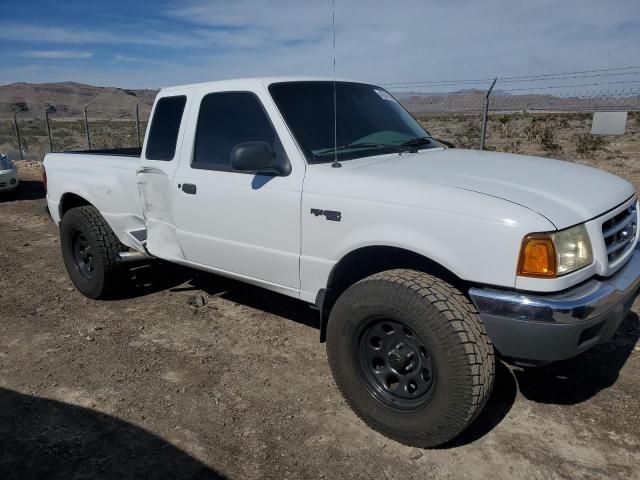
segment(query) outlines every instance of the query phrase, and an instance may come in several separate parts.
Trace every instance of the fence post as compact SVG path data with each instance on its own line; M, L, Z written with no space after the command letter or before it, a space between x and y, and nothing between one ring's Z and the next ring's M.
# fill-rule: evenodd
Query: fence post
M83 110L84 112L84 119L86 135L87 145L88 150L91 150L91 145L90 138L88 121L87 116L87 107L85 106Z
M483 107L483 113L481 130L480 145L480 150L484 150L485 146L486 127L487 121L488 112L489 104L489 97L492 91L497 80L497 77L496 77L487 91L484 98Z
M141 137L140 133L139 114L139 103L137 103L135 107L136 125L137 139L138 143L138 147L141 147Z
M50 152L54 153L51 133L49 117L49 113L48 109L45 109L45 115L47 131L50 149Z
M21 160L23 160L23 155L21 139L17 121L16 113L14 111L13 115L15 132L16 137L17 141L20 159Z

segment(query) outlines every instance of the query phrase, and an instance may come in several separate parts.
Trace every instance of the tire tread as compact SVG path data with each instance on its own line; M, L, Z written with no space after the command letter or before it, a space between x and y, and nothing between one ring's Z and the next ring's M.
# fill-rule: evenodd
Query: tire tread
M96 243L96 252L93 257L99 257L103 270L103 278L96 292L90 296L93 298L107 298L117 294L122 284L122 278L123 270L121 265L118 261L118 253L126 251L127 247L122 244L113 231L96 208L92 206L88 205L74 208L65 213L62 221L75 221L86 222L89 228L89 234Z
M339 375L334 375L338 387L350 407L363 421L382 433L403 443L418 446L434 446L452 439L467 427L478 415L486 404L493 387L495 371L495 355L492 343L474 306L461 291L441 279L422 272L408 269L395 269L374 274L356 283L355 285L365 282L382 282L395 285L413 292L423 301L431 305L445 320L434 326L436 335L441 339L449 338L461 347L462 354L449 359L451 363L471 372L463 377L470 380L454 389L455 400L462 408L449 418L443 430L433 433L428 439L387 427L384 423L374 421L345 393L350 390ZM329 354L329 361L332 371L337 371L340 367L337 356Z

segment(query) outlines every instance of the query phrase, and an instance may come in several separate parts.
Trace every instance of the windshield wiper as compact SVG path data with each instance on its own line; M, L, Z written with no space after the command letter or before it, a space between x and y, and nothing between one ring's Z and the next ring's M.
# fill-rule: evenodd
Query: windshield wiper
M424 136L426 137L417 137L403 143L399 146L405 147L409 147L409 152L414 153L418 151L418 147L432 143L433 138Z
M407 147L400 145L385 144L375 143L351 143L349 144L343 145L336 148L326 148L319 152L313 153L314 157L320 157L333 152L336 151L340 152L346 150L364 148L362 149L371 148L385 148L392 149L396 151L405 151Z

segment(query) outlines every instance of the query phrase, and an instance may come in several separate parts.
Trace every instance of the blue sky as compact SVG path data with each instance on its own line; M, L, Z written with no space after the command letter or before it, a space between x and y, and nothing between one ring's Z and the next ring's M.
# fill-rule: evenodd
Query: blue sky
M332 62L331 35L331 0L308 1L300 0L187 0L181 1L117 0L89 1L0 0L0 84L22 81L31 82L71 81L125 87L154 87L232 77L270 75L330 75ZM586 70L610 66L640 65L640 0L541 0L530 2L507 0L392 1L336 0L338 76L380 83L425 80L472 78Z

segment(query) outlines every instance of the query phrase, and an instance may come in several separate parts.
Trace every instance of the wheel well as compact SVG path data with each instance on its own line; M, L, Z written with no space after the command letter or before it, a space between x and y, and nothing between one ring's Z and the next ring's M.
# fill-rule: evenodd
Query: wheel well
M349 253L336 264L331 272L327 286L320 294L317 302L321 313L321 341L325 341L326 325L329 314L336 300L348 287L369 276L384 271L399 268L406 268L430 274L446 281L465 292L467 286L466 282L458 277L452 272L438 263L420 254L402 248L387 246L370 246L361 248Z
M60 212L60 220L67 211L73 208L84 206L91 205L88 201L78 195L71 193L67 193L62 196L59 208Z

